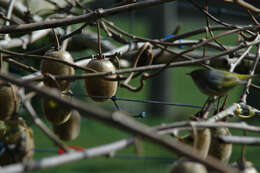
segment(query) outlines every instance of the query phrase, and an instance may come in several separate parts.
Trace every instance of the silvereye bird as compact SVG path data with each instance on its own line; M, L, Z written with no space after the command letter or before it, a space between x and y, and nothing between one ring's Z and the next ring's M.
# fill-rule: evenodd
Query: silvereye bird
M191 75L191 76L193 80L202 93L203 93L209 96L223 96L227 94L231 89L240 84L245 84L246 81L254 76L249 75L245 74L241 74L219 70L198 69L197 69L188 74Z

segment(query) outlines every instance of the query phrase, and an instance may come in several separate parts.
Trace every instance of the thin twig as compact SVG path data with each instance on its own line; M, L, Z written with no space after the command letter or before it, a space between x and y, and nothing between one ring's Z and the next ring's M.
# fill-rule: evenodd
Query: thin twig
M13 59L9 58L5 58L4 61L8 62L10 64L17 66L17 67L27 71L30 72L34 73L40 71L31 66L29 66L25 64L19 62Z
M232 24L227 23L222 21L218 19L212 15L207 11L199 6L199 4L193 0L188 0L191 2L193 2L191 3L201 11L204 13L211 19L217 23L218 23L225 26L225 27L229 28L234 29L234 28L241 29L239 26ZM252 35L254 35L256 34L246 29L244 31Z
M251 84L252 79L249 79L245 85L245 87L242 95L240 101L245 104L247 103L247 97L249 93L249 88ZM252 75L253 76L255 72L257 66L260 59L260 44L258 44L257 47L257 53L255 61L250 71L250 75ZM258 35L255 40L256 41L260 40L260 35Z
M160 69L165 68L166 64L160 64L156 65L142 66L140 67L132 68L117 70L114 72L100 72L84 74L76 75L72 76L64 75L54 75L56 80L69 80L84 79L88 77L107 76L117 74L129 73L134 72L141 72ZM194 60L183 61L174 63L170 63L167 67L174 67L192 65L202 62L202 61L215 59L224 55L226 55L241 49L252 45L257 44L260 42L260 40L254 42L252 42L246 45L240 45L232 49L224 51L218 54L204 58L202 58ZM28 81L38 81L47 80L47 78L43 76L38 76L41 74L37 73L39 74L33 74L31 77L29 76L26 77ZM84 60L82 61L78 61L77 64L82 66L88 63L90 61L88 60ZM108 52L110 53L108 54L117 52L117 50L112 50L114 51ZM126 49L130 47L128 46L124 47L122 47L122 49ZM120 80L116 78L114 79L110 79L113 80Z
M69 40L70 42L72 38L70 36L67 40L66 38L62 43L61 48L61 50L66 51L66 50L68 46ZM66 29L66 34L69 33L71 33L71 26L68 26ZM60 40L61 42L61 39Z
M11 0L10 3L10 5L9 5L6 17L7 19L11 19L11 17L14 6L16 0ZM10 39L8 34L5 34L5 35L4 39L7 40L9 40ZM5 26L9 26L10 25L9 21L6 21L5 24Z
M238 105L239 104L234 103L233 104L224 110L218 113L207 120L207 122L215 122L224 118L230 115L234 115L234 112L239 108Z
M209 18L207 14L205 14L206 20L207 28L212 38L214 38L214 35L211 29L210 23L209 22ZM208 0L205 0L204 8L208 14ZM215 39L214 41L221 47L224 49L222 50L226 50L226 49L219 41Z
M4 20L4 21L8 21L9 23L18 25L22 23L20 23L12 19L9 19L5 16L4 15L1 11L0 14L0 18Z
M50 21L47 21L35 23L24 24L16 26L17 25L11 26L4 26L0 27L0 33L7 33L22 32L26 31L26 32L44 29L70 25L85 22L89 24L93 23L93 22L102 17L106 17L114 15L120 13L126 12L130 10L135 10L154 6L165 3L170 2L176 0L147 0L140 2L131 4L123 5L125 6L116 7L108 9L100 10L99 10L98 14L96 11L74 17L70 17L68 18Z
M0 49L0 52L7 54L12 55L19 57L26 57L35 59L39 60L43 59L51 61L57 62L73 67L77 69L79 69L90 72L96 71L94 70L86 67L82 67L66 61L55 58L49 56L45 56L35 55L22 53L14 52L7 50Z
M49 29L45 30L42 30L36 31L30 34L27 34L18 38L13 38L9 40L0 40L0 46L1 50L2 48L7 49L11 48L20 47L20 46L27 47L24 45L27 45L33 43L42 38L46 36L51 30Z
M158 131L158 134L162 135L170 133L175 130L190 130L193 128L198 128L196 129L203 128L218 128L222 127L235 129L240 130L245 130L258 133L260 132L260 127L256 126L249 125L245 122L217 122L199 121L184 121L180 122L172 123L168 124L164 124L152 127L157 131Z
M151 46L149 43L145 43L141 49L140 50L137 56L132 68L135 68L140 60L141 56L148 47ZM125 81L121 83L121 86L128 87L129 87L129 83L131 80L134 74L134 72L131 72L130 74Z
M258 8L257 8L249 3L244 1L245 0L223 0L226 2L231 2L236 3L245 8L255 12L258 13L260 13L260 9Z
M250 10L247 10L249 16L255 25L259 25L259 23Z
M230 70L228 71L233 72L237 66L238 65L239 65L244 58L250 51L252 49L253 45L249 46L246 50L245 52L244 50L244 52L235 62L230 64Z

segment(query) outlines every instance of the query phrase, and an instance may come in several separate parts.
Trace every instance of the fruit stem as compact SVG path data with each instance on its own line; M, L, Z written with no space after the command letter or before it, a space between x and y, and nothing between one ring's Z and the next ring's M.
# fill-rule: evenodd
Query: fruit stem
M242 164L246 164L245 154L246 150L246 145L244 145L246 144L242 145L241 152L241 156L240 160ZM247 132L245 129L243 132L244 137L245 136L247 136Z
M55 48L56 50L60 50L60 44L59 39L57 35L57 34L53 28L52 31L55 37L56 44Z
M100 22L98 19L97 24L97 32L98 46L98 52L99 54L98 59L103 59L102 51L101 47L100 32Z
M3 55L4 54L0 53L0 72L3 72Z

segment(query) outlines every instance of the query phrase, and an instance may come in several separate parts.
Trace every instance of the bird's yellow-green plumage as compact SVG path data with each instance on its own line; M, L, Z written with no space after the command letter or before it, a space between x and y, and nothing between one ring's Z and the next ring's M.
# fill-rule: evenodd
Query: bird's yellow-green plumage
M251 75L241 74L236 73L232 72L222 71L218 70L218 71L223 73L223 81L222 85L225 87L227 87L234 84L237 84L244 83L242 82L248 80L253 77Z
M240 74L221 70L212 70L202 69L193 70L190 74L193 80L202 93L203 93L209 96L223 96L227 94L232 88L240 84L244 84L247 80L253 77L254 76L244 74Z

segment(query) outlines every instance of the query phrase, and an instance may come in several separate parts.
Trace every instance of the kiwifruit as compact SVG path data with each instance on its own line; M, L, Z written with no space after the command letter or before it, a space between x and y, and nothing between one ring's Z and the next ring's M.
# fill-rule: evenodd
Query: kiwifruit
M44 74L48 73L54 75L74 75L75 72L73 67L67 65L59 62L56 62L48 60L42 60L41 67L41 72ZM57 51L49 51L44 55L71 63L73 63L73 59L70 53L66 51L61 50ZM44 83L44 85L55 88L59 89L62 91L66 90L69 86L71 81L67 80L61 80L56 82L52 80L45 80Z
M88 95L95 101L99 102L103 102L107 100L111 97L115 95L117 88L117 81L112 81L106 80L102 77L91 77L85 79L85 88ZM88 67L98 72L114 72L115 70L113 63L106 59L94 59L90 61L87 66ZM107 77L115 77L115 75L111 75Z
M222 127L222 128L211 129L211 143L209 151L209 155L218 159L224 163L226 163L227 164L230 158L232 151L232 144L228 144L221 142L218 138L218 136L230 136L231 134L228 128L226 128Z
M55 125L53 124L52 126L55 133L59 138L65 141L70 141L75 139L79 135L80 131L81 118L79 112L75 110L73 110L69 119L69 120L64 123L59 125Z
M194 142L194 146L200 153L203 158L206 158L208 154L209 149L211 141L211 134L210 129L206 128L205 129L197 130L197 134L195 135L195 133L193 132L191 133L194 137L195 141ZM196 135L198 136L196 137L195 137Z
M178 140L181 142L191 146L192 147L193 147L200 153L201 157L206 158L208 154L209 149L211 141L211 134L210 129L206 128L205 129L201 129L190 131L190 134L182 137L178 137Z
M207 173L207 170L205 166L199 163L190 161L182 160L178 161L176 161L173 165L172 170L171 168L170 173Z
M5 84L0 84L0 120L9 120L12 116L13 114L17 113L19 106L19 98L17 94L17 87L11 84L3 83Z
M67 122L71 115L71 109L70 109L63 105L58 103L51 99L47 98L43 98L42 103L43 111L45 116L47 120L56 125L57 125ZM60 93L60 97L62 98L69 99L72 97L63 93Z
M32 129L27 126L25 122L22 118L17 118L17 119L5 121L4 123L5 123L6 128L0 130L4 130L4 134L2 134L1 139L2 144L3 146L1 149L0 161L0 165L6 165L23 161L31 159L33 155L34 151L34 146L35 148L34 142Z

